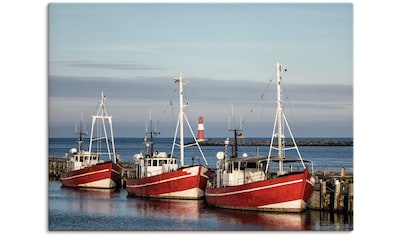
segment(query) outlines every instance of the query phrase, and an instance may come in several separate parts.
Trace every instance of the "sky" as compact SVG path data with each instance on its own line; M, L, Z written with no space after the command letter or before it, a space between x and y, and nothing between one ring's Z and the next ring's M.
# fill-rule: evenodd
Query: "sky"
M229 116L235 115L230 120L230 127L238 127L241 119L245 137L271 137L275 113L276 62L280 61L288 72L283 74L284 91L283 95L287 102L286 113L290 124L298 137L353 137L353 5L349 3L315 4L229 3L164 3L74 4L50 3L48 7L48 59L49 137L75 137L75 124L83 114L85 122L90 122L90 116L94 114L102 90L107 96L107 111L113 116L114 134L118 137L141 137L145 135L145 126L150 114L162 137L173 137L178 111L177 85L173 83L173 78L181 74L188 82L184 87L185 101L189 103L186 113L195 133L199 115L204 117L206 137L224 137L229 134Z
M114 115L115 126L120 124L118 110L113 110L117 102L125 101L131 108L130 100L124 100L119 94L91 83L90 78L99 78L92 71L73 75L78 82L83 75L90 86L91 92L84 96L74 95L74 91L64 91L65 100L51 90L52 76L62 78L61 72L50 73L51 63L55 59L49 46L51 29L47 1L14 0L0 2L0 27L2 35L0 39L1 85L2 90L0 94L2 127L1 143L5 163L17 163L19 175L14 168L5 168L0 173L4 180L12 178L14 192L1 195L1 202L8 202L3 210L7 216L2 232L14 232L48 234L48 178L47 174L48 158L48 137L51 129L63 135L73 136L75 121L79 120L82 111L88 119L94 110L102 89L108 94L108 111ZM375 202L375 185L380 189L390 189L392 184L387 180L397 178L394 166L399 166L396 152L398 127L397 101L399 101L397 59L399 52L399 35L396 29L398 20L397 1L391 0L369 1L337 1L353 4L353 68L353 78L348 80L349 90L353 90L353 113L349 112L348 116L353 116L354 146L354 161L356 182L356 200L354 231L350 233L356 235L390 233L396 230L396 217L389 217L398 208L391 203L397 200L395 194L386 194L383 201L378 201L378 207L370 207L370 202ZM246 50L240 52L240 58L227 58L238 63L255 56L263 56L262 60L254 59L246 73L253 73L240 81L256 81L254 75L262 79L258 83L268 83L274 72L272 66L279 59L288 70L283 77L285 86L288 90L291 108L299 112L304 109L297 106L298 102L315 105L313 100L306 99L302 96L318 96L329 94L324 100L335 104L346 96L340 94L311 88L323 83L327 86L336 83L322 79L337 72L337 67L348 63L322 63L339 51L335 50L321 59L316 57L317 52L322 53L316 46L333 38L329 34L322 41L313 40L323 27L312 33L303 33L302 37L309 37L315 50L309 50L305 53L289 53L305 46L301 43L283 44L283 40L300 40L288 36L287 28L275 26L261 43L268 43L270 51L257 54L244 54ZM172 58L176 58L177 49L173 48L174 54L168 54L168 58L157 57L153 60L117 60L138 67L148 62L165 70L159 72L170 88L176 88L168 82L181 73L191 81L186 87L187 93L193 87L203 69L194 73L173 63ZM136 127L137 136L142 137L140 129L148 117L148 105L143 104L143 114L132 108L131 116L144 116L137 120L137 127L129 121L127 128ZM261 92L254 94L246 93L245 107L240 112L237 101L234 106L236 113L246 116L259 97ZM213 54L192 69L202 66L208 70L221 64L220 60L210 63L216 55ZM295 111L294 121L297 127L294 134L301 136L309 131L301 127L302 121ZM323 135L331 132L330 124L336 119L327 119L317 128ZM227 118L232 102L225 102L220 117L221 122ZM269 14L271 20L288 21L292 15L285 10L276 19ZM328 117L337 113L328 112L323 109L313 110L312 118L322 114ZM229 66L222 74L237 74L243 67ZM99 54L88 59L80 55L82 61L107 61ZM206 113L205 120L205 135L209 134L212 122ZM306 89L299 98L298 91L288 87L300 84ZM53 102L57 96L60 101L79 100L64 106ZM249 119L257 116L253 113L244 125L245 133L251 132ZM223 81L220 75L212 79L213 74L203 73L212 81ZM69 111L54 117L53 109L57 108ZM146 70L128 70L130 78ZM31 181L23 186L24 192L32 195L20 194L21 183L26 183L26 175ZM69 89L83 88L72 80ZM310 77L317 78L316 82L303 82ZM73 50L65 50L61 56L66 57ZM225 42L214 47L218 49L228 44ZM104 76L103 81L109 84L112 80ZM157 111L154 104L152 111L154 119ZM165 65L171 59L170 66L179 67L172 69ZM136 79L134 85L139 85L142 80ZM154 48L154 53L166 48ZM192 104L190 112L198 109ZM156 78L151 71L151 76L140 78ZM94 38L89 46L94 49ZM22 214L19 209L30 209ZM297 22L304 18L300 17L292 21ZM196 99L193 93L188 100ZM328 51L333 45L323 48ZM328 71L324 66L333 66ZM195 123L196 113L191 119ZM222 126L220 133L226 132ZM124 39L128 32L119 38ZM318 236L324 233L313 232ZM100 75L107 74L104 69ZM235 38L229 37L228 43ZM75 62L78 58L68 59ZM58 119L62 120L61 124L57 124ZM235 95L241 95L234 89ZM165 93L170 93L168 86ZM165 129L165 136L170 132ZM187 35L179 32L181 37ZM136 25L135 30L142 28ZM306 1L317 3L321 1ZM73 67L67 67L70 72ZM305 109L302 114L308 114Z

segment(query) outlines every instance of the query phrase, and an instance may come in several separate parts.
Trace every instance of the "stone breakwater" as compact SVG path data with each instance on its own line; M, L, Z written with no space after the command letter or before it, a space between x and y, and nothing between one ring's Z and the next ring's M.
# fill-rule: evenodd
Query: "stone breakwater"
M297 146L353 146L353 141L336 141L322 140L319 140L315 141L296 141ZM238 146L266 146L270 145L270 141L259 141L241 140L243 141L238 140L237 143ZM225 145L225 141L221 140L206 140L200 142L201 147L202 146L223 146ZM286 142L285 146L293 146L293 142ZM234 144L234 140L230 140L230 145Z

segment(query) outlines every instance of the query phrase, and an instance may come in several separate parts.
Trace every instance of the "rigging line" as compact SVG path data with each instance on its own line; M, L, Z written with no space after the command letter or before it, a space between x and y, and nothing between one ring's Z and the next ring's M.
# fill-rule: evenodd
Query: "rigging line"
M177 119L176 118L174 107L175 107L173 102L175 94L178 93L178 88L175 88L172 94L172 96L169 102L170 113L171 117L171 122L172 126L173 124Z
M163 121L167 112L170 108L171 107L173 106L172 99L173 101L173 94L172 97L169 101L169 102L162 111L161 116L155 123L156 127L161 121Z
M174 89L174 90L172 93L171 97L168 102L162 110L161 114L159 119L158 119L154 122L155 126L155 130L156 129L158 128L160 123L164 121L167 118L165 118L168 112L168 111L172 111L170 112L172 120L170 122L174 124L175 120L174 111L174 104L173 102L175 94L177 90L178 89Z
M262 120L263 122L264 113L266 109L265 110L266 106L266 103L262 103L264 104L263 107L259 121L259 127L262 127Z
M292 130L296 132L298 129L296 125L295 119L296 120L294 116L295 116L294 112L293 112L291 104L289 98L287 94L288 94L288 90L286 89L285 84L284 82L281 82L283 91L285 91L285 98L283 106L284 108L287 107L288 107L289 113L292 118L290 121L291 124L293 124L293 128Z
M177 90L178 89L174 89L174 92L173 90L172 95L164 109L162 111L160 118L155 122L155 126L158 127L159 124L165 120L165 117L168 112L169 111L170 111L171 119L172 117L171 123L174 123L175 119L174 112L174 104L173 102L175 94Z
M248 113L243 120L242 123L245 123L246 121L254 110L258 105L260 101L266 101L265 95L266 95L268 90L269 90L270 85L272 82L272 77L269 81L269 82L266 87L262 92L261 95L256 102L252 107Z

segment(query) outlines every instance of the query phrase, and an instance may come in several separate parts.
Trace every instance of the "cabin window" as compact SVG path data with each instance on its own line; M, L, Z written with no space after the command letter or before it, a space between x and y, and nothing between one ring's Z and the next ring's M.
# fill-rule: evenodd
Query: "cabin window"
M147 166L151 166L151 160L148 160L147 162Z
M260 169L264 171L266 166L265 167L263 163L259 163L259 169Z
M234 170L237 170L239 165L239 163L238 162L234 162Z
M227 171L228 173L232 173L232 163L228 163L227 166Z
M84 157L80 156L80 162L83 162L83 158Z
M251 162L247 163L247 168L257 168L257 166L256 162Z
M160 161L160 165L161 167L164 163L165 165L165 161L163 160Z
M151 166L157 166L157 160L153 160L153 165Z
M240 163L240 170L244 170L247 166L248 163L244 162L245 163Z

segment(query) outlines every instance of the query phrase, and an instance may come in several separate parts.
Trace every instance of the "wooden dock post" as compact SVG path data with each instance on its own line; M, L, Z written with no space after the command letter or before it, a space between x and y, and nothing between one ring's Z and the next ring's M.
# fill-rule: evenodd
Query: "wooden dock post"
M64 158L50 158L48 167L49 177L57 179L60 177L61 172L63 172L66 168L66 162Z
M349 184L348 195L348 212L353 212L353 195L354 197L353 190L353 183L351 183Z
M124 162L122 166L121 173L121 188L125 188L126 186L126 179L130 178L134 178L132 177L135 176L135 171L134 164L130 162Z
M336 210L338 209L339 203L339 199L341 191L341 184L339 180L337 178L335 181L334 201L334 208L332 209Z
M326 183L327 185L326 181L320 180L321 181L320 185L321 183L320 194L320 209L328 209L328 205L327 192Z
M309 209L320 210L322 211L348 213L353 213L353 173L347 174L346 170L343 166L338 172L320 172L315 175L316 179L315 189L311 197L308 202Z

